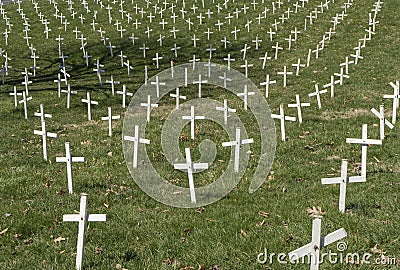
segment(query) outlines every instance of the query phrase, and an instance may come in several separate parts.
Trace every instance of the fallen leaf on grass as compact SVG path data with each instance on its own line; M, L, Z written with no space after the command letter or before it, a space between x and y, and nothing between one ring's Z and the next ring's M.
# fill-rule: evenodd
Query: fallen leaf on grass
M1 235L5 234L8 230L8 228L5 229L0 232L0 236Z
M54 240L55 243L62 242L60 241L65 241L65 238L64 238L60 236L61 237L58 237L55 239Z
M259 215L264 217L268 217L269 215L269 213L263 211L259 211L258 214Z
M248 237L248 234L242 229L241 228L240 232L244 237Z
M97 254L101 254L103 251L103 249L99 247L95 247L95 253Z
M9 213L4 214L5 217L9 217L13 214Z

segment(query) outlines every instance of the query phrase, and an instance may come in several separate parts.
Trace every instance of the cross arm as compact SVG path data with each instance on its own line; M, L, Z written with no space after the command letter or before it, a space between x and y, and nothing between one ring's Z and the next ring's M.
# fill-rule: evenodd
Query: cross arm
M241 140L241 144L247 144L254 143L254 139L252 138L249 139Z
M106 214L92 214L88 215L88 222L102 222L106 221Z
M66 157L56 157L56 162L67 162L68 161Z
M208 169L209 166L208 163L197 163L193 164L193 169L196 170L204 169Z
M321 248L326 246L339 240L345 238L343 237L347 237L347 233L344 228L341 228L321 238L321 245L320 243Z
M72 157L71 160L73 162L84 162L84 157Z
M146 144L150 144L150 140L141 138L139 140L140 143Z
M366 182L366 177L364 176L352 176L354 177L349 177L348 182L351 183L357 183Z
M326 184L337 184L341 183L342 179L340 178L322 178L321 180L321 184L325 185Z

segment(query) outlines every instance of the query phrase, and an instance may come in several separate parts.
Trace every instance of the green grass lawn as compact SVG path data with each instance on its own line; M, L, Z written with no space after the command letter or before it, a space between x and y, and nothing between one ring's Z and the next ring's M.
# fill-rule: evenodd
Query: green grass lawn
M321 177L339 177L341 159L349 159L349 175L356 175L360 172L361 146L346 144L346 138L360 138L362 124L368 124L368 138L379 139L379 120L369 110L384 103L387 116L391 120L392 100L383 99L383 95L394 93L389 83L399 79L400 69L398 57L400 23L397 18L400 5L397 1L385 1L377 17L376 33L361 51L362 61L349 67L349 76L342 86L336 85L334 99L327 94L321 96L322 108L318 109L316 99L308 97L317 82L321 87L330 81L331 75L340 71L340 64L352 53L368 27L368 14L373 8L374 0L354 0L330 41L326 42L317 60L312 53L310 67L300 69L300 76L289 75L287 88L283 88L282 76L276 74L286 66L295 73L293 66L299 57L304 64L309 49L314 49L332 25L331 19L343 10L344 0L336 0L304 30L304 20L311 11L319 8L320 1L311 0L279 26L272 43L266 33L289 7L293 10L294 1L283 1L282 6L258 24L257 17L264 9L260 1L255 10L248 0L229 1L225 10L222 0L205 0L205 7L198 1L185 1L187 12L183 20L181 14L182 2L171 1L167 6L175 5L177 38L169 31L173 28L171 8L163 12L163 18L168 23L163 31L159 14L150 25L147 16L154 13L155 0L147 9L145 1L124 1L124 9L133 18L128 26L126 15L121 19L119 2L103 1L104 9L95 1L88 1L90 14L78 0L74 2L75 20L71 17L67 1L58 1L57 6L70 23L66 31L54 14L54 4L43 0L37 0L39 11L48 19L51 30L48 41L43 32L45 28L30 1L22 1L21 7L30 24L30 42L36 50L38 68L36 77L30 76L29 94L34 98L28 104L29 118L25 120L22 105L14 109L13 97L9 96L14 86L22 93L23 70L32 66L31 52L24 39L24 20L17 10L18 4L2 5L12 26L6 47L4 33L0 38L0 47L8 53L10 72L0 90L0 269L73 269L75 261L78 224L63 222L63 215L79 212L80 193L88 193L88 213L107 214L107 222L91 223L86 230L84 269L310 269L307 264L289 265L276 262L259 264L256 257L267 248L269 254L287 253L311 241L311 219L306 212L307 207L320 206L325 213L321 229L324 235L343 227L347 232L345 253L372 253L371 263L322 264L320 269L396 269L400 263L399 215L400 167L397 127L388 131L382 145L368 147L367 182L347 185L346 212L342 214L338 212L339 185L321 185ZM122 142L124 115L120 95L111 96L111 86L104 83L112 75L130 92L135 93L144 82L144 70L147 65L149 78L170 67L170 60L176 65L187 63L194 55L202 61L208 61L210 43L215 49L211 61L223 65L228 54L235 59L231 67L244 73L241 49L246 45L251 46L246 58L253 67L249 69L249 78L258 86L268 73L277 83L271 86L267 102L272 113L278 113L280 104L284 104L286 115L297 116L295 109L287 108L287 104L295 102L295 95L299 94L302 102L311 102L311 107L303 108L303 124L286 122L286 143L280 140L280 123L275 121L277 146L271 172L259 190L251 194L247 193L260 156L260 136L251 111L244 111L242 100L223 88L203 84L204 97L222 102L226 97L230 107L235 108L248 133L256 142L250 146L249 164L238 186L219 202L198 208L175 208L156 201L141 190L129 173L124 157ZM207 185L223 174L231 157L230 149L220 145L229 138L220 126L210 121L198 122L195 140L190 140L190 129L187 125L180 135L179 146L183 155L185 146L192 149L193 161L201 157L198 147L203 140L212 139L217 147L217 155L210 169L195 176L195 186ZM176 104L174 98L164 97L152 114L145 135L152 142L146 149L152 163L160 175L177 186L188 187L187 174L177 171L167 162L161 146L160 130ZM66 94L58 98L56 79L60 64L57 38L59 34L64 38L62 50L65 55L71 89L79 92L71 97L71 108L66 110ZM47 130L58 134L58 138L48 140L49 162L43 161L41 136L34 135L33 130L40 129L40 118L32 116L41 103L53 117L46 120ZM70 142L72 155L85 157L85 163L73 163L74 194L68 194L65 163L55 163L55 158L65 155L64 142ZM100 27L115 48L113 58L91 25L94 11L97 11L96 30ZM107 122L100 120L109 106L121 119L113 123L113 136L109 138ZM88 68L82 55L80 40L75 39L75 26L87 40L86 50L92 57ZM79 100L86 97L87 90L99 104L92 107L92 121L87 120L87 107ZM93 69L96 58L104 65L103 86L99 82ZM130 78L117 55L122 51L133 67ZM197 84L180 90L189 100L197 98ZM289 51L285 40L296 27L301 32ZM373 262L383 256L395 259L397 265L378 265ZM227 17L245 4L250 8L229 23ZM273 46L277 40L283 49L275 61ZM126 30L122 39L114 24L117 19ZM271 58L263 71L261 58L266 51ZM152 59L158 52L163 58L158 69ZM147 12L142 20L140 13L135 13L135 4ZM108 22L107 4L112 6L112 24ZM337 252L336 242L321 251ZM262 41L257 51L253 42L257 35ZM225 37L231 42L226 49L220 40ZM171 50L175 44L180 48L177 58ZM231 32L236 27L240 30L236 41ZM0 29L9 29L4 18L0 23ZM133 47L129 37L133 32L137 38ZM189 31L186 20L190 17L194 24ZM161 34L165 36L162 48L157 40ZM145 59L141 48L144 43L148 48ZM271 0L265 0L264 6L272 9ZM203 24L198 25L200 11L204 17ZM149 39L145 33L148 25L152 30ZM136 19L141 23L136 30L132 23ZM79 18L81 13L87 19L83 25ZM252 21L249 33L245 27L248 21ZM199 39L193 48L193 33ZM207 39L207 27L214 33ZM224 24L218 32L218 19ZM191 8L194 3L198 8L195 14ZM217 3L221 4L222 10L218 14ZM215 13L208 18L207 9Z

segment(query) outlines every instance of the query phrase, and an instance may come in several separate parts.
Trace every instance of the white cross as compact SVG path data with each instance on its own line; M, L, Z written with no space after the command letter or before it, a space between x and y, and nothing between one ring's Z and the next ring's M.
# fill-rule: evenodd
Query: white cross
M234 167L234 171L237 172L239 171L239 161L240 161L239 157L240 149L241 145L247 144L254 143L254 141L252 138L250 139L241 140L240 128L236 128L236 136L235 141L227 142L223 142L222 145L224 147L231 146L235 146L235 150Z
M156 95L158 99L160 96L160 86L165 86L165 83L164 82L160 82L159 80L159 76L157 74L155 80L155 82L151 82L151 85L155 85L156 87Z
M308 94L309 97L314 96L316 96L318 105L318 108L321 109L321 102L320 95L328 92L327 91L326 89L319 91L319 89L318 84L315 84L315 92Z
M389 98L393 99L392 114L392 123L395 124L397 119L397 108L399 107L400 91L399 81L397 79L396 84L390 82L390 84L393 88L393 95L384 95L383 98Z
M281 122L281 135L282 141L286 141L285 130L285 121L296 121L296 119L295 117L285 116L284 112L284 108L282 103L280 106L280 111L279 115L277 114L271 114L271 117L275 119L279 119Z
M229 82L233 80L229 78L228 79L226 72L222 73L224 74L223 76L219 76L219 79L222 79L224 83L224 88L228 87L227 86L227 82L229 81Z
M380 139L383 140L385 136L384 133L385 125L391 129L395 128L394 127L386 118L385 120L384 111L384 105L380 105L380 110L379 112L374 108L371 109L371 111L374 115L378 117L380 121Z
M283 75L283 87L287 88L286 87L287 83L287 75L291 75L294 73L292 72L288 72L287 70L287 66L284 66L284 71L282 72L277 72L278 75Z
M157 52L156 55L154 58L151 59L156 61L156 67L158 70L159 66L159 60L163 59L163 57L159 57L159 55Z
M334 96L334 90L336 82L335 79L334 74L333 76L332 74L330 83L323 85L323 88L327 88L330 87L331 98L335 97Z
M262 69L265 69L266 64L267 60L270 60L271 58L272 57L268 57L268 52L265 52L265 53L264 57L260 57L259 60L263 60Z
M118 81L114 81L113 76L112 74L110 80L106 80L106 84L107 83L111 84L112 95L114 95L115 87L116 84L120 84L120 82Z
M299 72L301 67L305 68L303 67L307 66L305 64L301 64L301 60L299 57L297 63L293 64L292 63L292 67L296 67L296 76L299 76Z
M227 102L226 98L225 100L224 98L224 106L222 107L216 107L216 110L219 111L223 111L224 113L224 123L226 126L228 117L228 112L236 112L236 109L232 109L228 107Z
M182 116L183 121L184 120L188 120L190 121L191 129L191 139L194 140L195 138L195 120L204 120L205 118L205 116L195 116L194 107L195 106L191 106L191 115L189 116Z
M65 79L61 79L61 75L62 74L58 73L58 78L56 80L52 80L56 83L57 83L58 89L58 97L62 96L61 95L61 82L65 81L63 80Z
M61 90L62 93L66 93L67 95L67 109L71 108L70 107L70 100L71 94L77 94L77 92L75 91L71 91L70 84L67 85L67 90Z
M265 97L268 98L269 96L269 85L275 84L276 82L276 80L270 80L270 77L268 73L266 76L266 80L263 82L259 84L262 86L266 85L265 86Z
M322 184L340 184L340 188L339 207L339 212L343 213L345 212L345 208L346 190L347 183L353 183L366 182L366 180L365 176L360 176L348 177L347 174L348 161L345 159L342 160L341 169L341 176L337 178L322 178L321 181Z
M85 231L87 226L87 222L106 222L106 214L87 214L87 194L83 193L82 192L80 202L80 209L79 214L71 214L63 215L63 222L79 222L78 231L77 247L76 262L76 269L81 270L83 267L84 245L85 235Z
M231 62L235 61L235 59L232 59L229 53L227 58L224 58L224 60L228 62L228 66L227 64L228 68L229 71L230 69Z
M192 203L196 203L196 197L194 184L193 171L199 169L208 169L208 163L192 163L191 157L190 148L185 148L186 162L187 163L179 164L174 164L174 169L185 170L187 170L188 177L189 183L189 188L190 192L191 200Z
M9 93L9 95L14 96L14 104L15 108L16 108L18 104L18 100L17 98L18 96L22 96L22 93L17 93L17 89L15 85L14 88L12 89L14 89L12 93Z
M210 58L206 64L203 65L208 68L208 74L207 74L210 79L211 75L211 68L216 66L216 64L212 64Z
M100 83L100 85L102 85L101 74L102 73L106 72L104 71L106 70L103 70L100 68L105 66L103 64L102 66L99 62L99 59L97 59L95 66L96 64L96 68L92 70L96 72Z
M135 124L134 137L130 136L124 136L124 140L130 141L134 142L133 151L133 167L136 168L137 168L138 158L138 149L139 143L146 144L150 144L150 140L142 138L139 137L139 126Z
M70 146L69 142L66 142L65 144L66 156L64 157L56 157L56 162L65 162L67 167L67 173L68 189L70 194L74 193L73 192L72 175L72 162L84 162L84 157L71 157L70 148Z
M320 215L313 215L312 228L312 239L310 243L303 246L289 253L288 255L291 262L294 263L304 256L308 255L311 257L310 266L310 270L318 270L320 262L320 252L322 248L343 238L347 237L347 232L342 228L335 231L325 236L321 236L322 214Z
M379 140L367 139L367 124L363 124L362 129L362 138L360 139L350 138L346 138L346 143L361 144L362 148L361 172L361 176L366 176L367 152L367 147L372 144L373 145L381 145L383 141Z
M24 109L24 115L25 119L28 119L27 104L28 101L32 100L32 97L27 97L25 92L22 92L22 96L23 96L22 100L19 101L20 104L23 103Z
M120 115L114 116L113 117L111 107L108 107L108 116L104 117L101 117L101 120L106 121L108 121L108 136L111 137L112 135L112 120L115 120L120 119Z
M196 62L199 62L201 60L197 58L196 59L196 55L193 55L193 58L190 60L188 61L193 63L192 69L195 70L195 66Z
M345 73L348 74L349 72L349 66L350 64L354 64L354 61L349 61L349 57L346 57L345 60L345 62L340 64L340 67L344 66L345 68Z
M179 106L180 104L179 99L181 99L186 100L186 96L181 96L179 93L179 88L176 88L176 93L174 94L170 94L170 96L176 99L176 110L179 110Z
M248 60L246 58L245 63L244 65L240 65L240 67L245 68L245 76L247 79L248 75L248 69L249 67L253 67L253 64L248 64Z
M281 50L284 48L280 47L279 46L279 42L276 42L276 45L271 47L274 49L275 49L275 55L274 59L277 59L278 58L278 54L279 50Z
M201 74L198 74L198 81L194 81L193 84L198 84L198 97L201 98L201 93L202 95L201 89L202 91L201 87L202 83L208 83L208 81L206 80L202 80L201 76L202 78Z
M85 99L81 99L81 102L86 103L87 103L88 119L90 122L91 120L91 105L98 105L98 102L96 101L92 101L90 97L90 92L87 92L87 98Z
M126 88L126 84L125 86L124 84L122 88L124 89L121 91L117 91L117 95L118 94L122 95L122 108L125 108L126 106L126 97L129 96L133 96L133 93L127 92Z
M47 137L56 138L57 138L57 134L48 132L46 130L46 125L44 119L44 117L51 117L51 115L43 113L43 106L41 103L40 107L41 109L41 113L35 113L35 116L40 116L41 118L41 125L42 129L41 131L37 130L34 130L34 134L37 135L41 135L42 137L43 155L44 160L48 161L47 152Z
M141 103L140 106L148 108L147 109L147 122L150 122L150 117L151 109L153 108L157 108L158 106L158 104L152 104L151 101L151 97L152 96L148 95L147 103Z
M252 96L255 95L255 92L248 92L248 86L246 85L244 85L244 92L242 93L238 93L237 96L239 97L243 97L244 103L244 109L247 110L248 102L248 96Z
M351 76L344 74L344 70L343 66L340 70L340 73L334 73L334 75L339 77L339 81L338 81L340 85L343 85L343 78L351 78L349 77Z
M302 116L301 107L309 107L310 105L310 103L302 103L301 104L300 99L298 94L296 94L296 103L294 104L288 104L288 107L293 108L297 108L298 115L298 119L300 124L302 123Z

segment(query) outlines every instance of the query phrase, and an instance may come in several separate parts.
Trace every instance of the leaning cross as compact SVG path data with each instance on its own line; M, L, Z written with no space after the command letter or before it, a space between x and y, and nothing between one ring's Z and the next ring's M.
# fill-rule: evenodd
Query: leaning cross
M191 200L192 203L196 203L196 196L195 192L193 175L193 171L199 169L208 169L208 163L192 163L191 157L190 148L185 148L186 159L186 163L180 164L174 164L174 168L176 169L183 170L187 170L189 182L189 188L190 192Z
M339 211L344 214L345 210L346 188L347 183L353 183L366 182L366 180L365 176L360 176L348 177L347 174L348 161L345 159L342 160L341 171L341 176L337 178L322 178L321 181L322 184L340 184L340 188L339 207Z
M379 112L374 108L371 109L371 111L374 115L378 117L380 121L380 139L383 140L385 136L384 133L385 125L391 129L395 128L394 127L386 118L385 120L384 111L384 105L380 105L380 110Z
M308 94L309 97L314 96L316 96L318 105L318 108L321 109L321 102L320 95L328 92L327 91L326 89L320 91L318 85L319 84L315 84L315 92Z
M63 222L79 222L78 233L77 245L76 264L76 269L79 270L83 268L84 244L85 235L85 231L87 226L87 222L106 222L106 214L87 214L87 194L83 193L82 192L80 202L80 210L79 214L71 214L63 215Z
M311 216L313 220L312 225L312 241L308 244L293 251L288 254L290 261L294 263L306 255L310 255L311 259L310 264L310 270L318 270L320 262L320 250L324 247L341 239L347 237L347 232L342 228L335 231L325 236L321 236L321 231L322 217L323 213L319 209L317 210L314 208L310 216Z
M271 114L271 117L275 119L279 119L281 122L281 135L282 141L286 141L285 130L285 121L296 121L296 118L294 117L286 116L284 115L284 111L283 104L281 104L280 107L280 114Z
M372 144L373 145L380 145L382 144L382 140L378 140L368 139L367 136L367 124L363 124L362 129L362 138L360 139L350 138L346 138L346 143L361 144L362 146L361 175L362 176L366 177L367 149L368 146Z
M71 157L70 149L70 145L69 142L66 142L65 144L66 156L64 157L56 157L56 162L65 162L67 166L67 171L68 189L70 194L74 193L73 192L72 177L72 162L84 162L84 157Z
M300 99L298 94L296 94L296 103L294 104L288 104L288 107L293 108L297 108L298 115L298 119L300 124L302 123L302 116L301 107L309 107L310 105L310 103L302 103L301 104Z
M252 138L250 139L241 140L240 128L236 128L236 136L235 141L227 142L223 142L222 145L223 147L230 146L235 146L235 150L234 167L234 171L237 172L239 171L239 164L240 158L239 160L240 149L241 145L247 144L254 143L254 141Z

